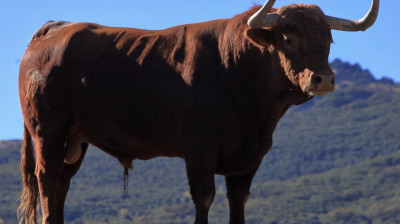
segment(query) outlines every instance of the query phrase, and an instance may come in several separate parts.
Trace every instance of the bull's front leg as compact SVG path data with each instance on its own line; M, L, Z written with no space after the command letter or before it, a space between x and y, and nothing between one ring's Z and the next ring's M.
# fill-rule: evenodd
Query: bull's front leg
M191 192L193 203L194 201L196 211L195 224L207 224L208 222L208 215L209 209L214 199L215 195L215 187L213 183L214 181L215 180L210 178L209 180L202 179L204 183L190 181L192 182L189 183L190 187L190 194Z
M215 188L214 175L216 164L217 157L215 151L210 151L206 148L203 150L192 150L185 156L185 160L187 172L188 179L190 187L190 191L195 207L196 211L195 224L208 224L208 212L211 205L214 199L215 195Z
M227 197L229 201L230 211L230 224L245 224L245 216L244 212L245 204L247 201L250 194L250 189L251 183L256 172L258 168L258 166L248 173L243 175L233 176L226 176L225 178L227 190Z

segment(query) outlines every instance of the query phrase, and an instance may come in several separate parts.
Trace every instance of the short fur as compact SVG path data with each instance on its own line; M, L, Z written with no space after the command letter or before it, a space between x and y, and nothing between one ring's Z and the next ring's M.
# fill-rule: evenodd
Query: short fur
M248 198L251 182L264 156L272 145L272 134L279 120L291 105L305 103L315 93L320 95L333 90L333 79L321 84L321 78L334 76L327 62L331 40L330 28L318 6L293 5L277 10L282 16L280 25L274 28L250 29L245 22L261 7L255 7L233 18L179 26L157 31L108 27L90 23L49 22L35 33L21 62L19 81L19 93L25 128L24 142L21 152L21 170L23 178L23 190L20 209L21 222L36 223L36 203L39 190L44 223L64 223L63 209L71 178L78 170L84 157L88 142L119 159L125 170L132 166L133 159L150 159L158 156L179 157L185 159L191 194L196 207L196 223L207 223L207 214L215 194L214 173L225 175L229 201L231 223L244 223L244 206ZM35 145L34 151L31 142L31 135Z

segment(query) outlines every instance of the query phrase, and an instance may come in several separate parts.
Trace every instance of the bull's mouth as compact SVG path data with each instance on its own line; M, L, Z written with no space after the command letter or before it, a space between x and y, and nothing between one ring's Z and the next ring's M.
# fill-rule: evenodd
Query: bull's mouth
M332 90L327 90L329 91L323 90L310 90L306 92L311 96L323 96L330 92L334 91Z
M321 86L316 85L312 85L310 86L306 86L302 88L303 92L311 96L322 96L326 95L326 94L334 91L335 87L335 85L333 85L328 88L321 88Z

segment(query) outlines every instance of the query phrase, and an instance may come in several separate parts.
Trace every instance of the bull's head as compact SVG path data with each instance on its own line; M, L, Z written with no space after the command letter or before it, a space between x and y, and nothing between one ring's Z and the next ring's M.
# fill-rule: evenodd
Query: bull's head
M268 0L261 9L254 14L248 21L249 28L246 32L246 37L256 44L276 52L280 59L281 65L287 76L294 85L298 86L305 92L310 95L323 95L334 90L335 82L334 74L329 66L328 59L330 48L332 42L331 29L347 31L356 31L365 30L371 26L376 20L379 8L379 0L374 0L370 9L364 18L357 20L349 20L328 16L323 13L318 6L301 4L282 7L275 12L270 12L275 0Z

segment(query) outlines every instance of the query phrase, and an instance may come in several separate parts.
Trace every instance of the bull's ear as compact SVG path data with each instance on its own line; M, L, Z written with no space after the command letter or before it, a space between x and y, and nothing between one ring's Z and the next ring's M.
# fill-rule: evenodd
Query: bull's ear
M270 29L264 29L256 28L258 29L252 28L248 28L245 32L245 37L253 43L257 45L257 46L266 47L271 46L269 45L273 44L272 32Z

